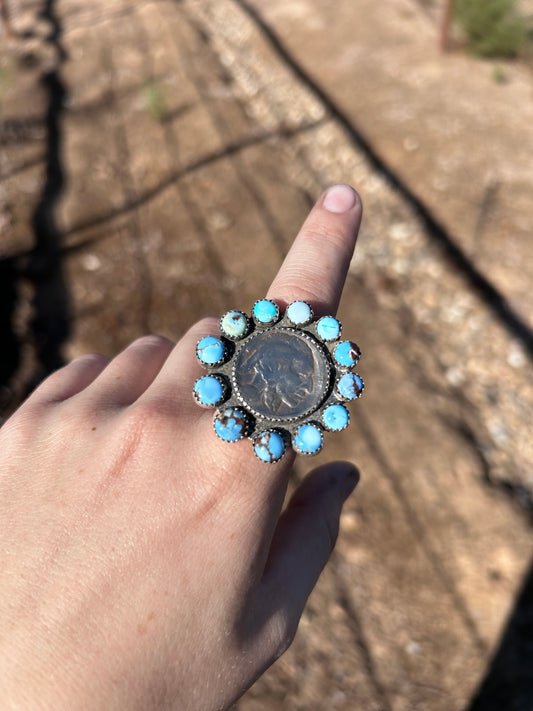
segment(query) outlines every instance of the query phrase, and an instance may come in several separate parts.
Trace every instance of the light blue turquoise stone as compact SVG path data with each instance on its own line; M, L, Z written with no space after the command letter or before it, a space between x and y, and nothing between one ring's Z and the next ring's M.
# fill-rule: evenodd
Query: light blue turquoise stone
M283 438L278 432L272 431L267 431L258 436L254 443L254 450L259 459L265 462L270 463L277 461L282 457L285 451L285 443Z
M310 424L306 424L300 426L296 431L293 442L297 450L302 453L309 454L317 453L322 448L323 440L323 435L321 430L317 426Z
M245 436L248 423L245 413L241 410L237 408L227 408L221 413L217 415L214 421L214 426L216 434L223 440L229 442L234 442L240 440Z
M316 327L318 336L325 341L332 341L338 338L341 332L341 325L339 321L333 317L329 316L326 316L319 319Z
M194 391L200 403L207 406L215 406L224 400L224 386L220 379L214 376L206 375L197 380L194 386Z
M286 312L289 319L294 325L305 325L311 321L313 316L312 309L306 302L300 301L295 301L289 305Z
M357 364L359 357L359 352L356 345L349 341L343 341L336 346L334 353L335 360L342 366L351 367Z
M279 311L277 306L273 301L264 299L266 300L261 300L255 303L253 309L253 315L260 323L264 323L268 324L274 322L278 319Z
M197 356L201 362L207 365L212 365L221 361L225 354L225 347L223 342L219 339L211 335L200 340L197 346Z
M248 320L245 314L239 311L233 310L225 313L221 320L221 327L225 334L231 338L240 338L245 335L248 329Z
M343 430L349 424L349 414L347 409L343 405L335 404L327 407L323 414L323 420L324 424L328 430L337 431Z
M358 375L354 373L345 373L340 379L337 386L337 389L340 395L344 398L350 400L358 398L361 394L364 386L362 378Z

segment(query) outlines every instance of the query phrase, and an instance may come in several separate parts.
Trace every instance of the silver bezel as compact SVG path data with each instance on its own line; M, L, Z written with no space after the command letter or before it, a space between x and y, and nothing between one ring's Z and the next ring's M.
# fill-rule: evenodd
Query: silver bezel
M245 336L237 340L228 338L223 332L218 336L225 346L225 357L216 364L209 365L199 361L208 374L219 376L228 384L227 398L219 405L215 407L217 415L232 407L239 409L248 419L248 429L240 439L234 441L220 440L233 444L247 438L253 442L258 437L266 431L273 430L282 435L286 443L286 451L290 448L304 456L313 456L323 449L324 442L319 450L310 453L302 452L294 447L294 434L301 425L312 424L316 426L323 432L340 432L347 428L350 423L350 415L347 425L341 430L329 430L323 421L323 413L328 406L334 404L346 404L361 397L364 387L363 378L361 392L356 398L350 399L343 396L338 392L338 382L343 375L349 372L354 372L354 366L342 366L335 361L334 351L341 340L342 328L338 338L327 341L318 335L316 328L319 319L313 320L304 326L294 325L280 308L278 318L274 323L265 324L256 320L252 314L248 317L249 329ZM283 331L291 332L309 342L311 347L323 356L327 370L323 391L315 403L307 410L292 417L266 417L247 402L245 397L240 393L235 374L236 358L241 350L253 339L270 331L274 332Z

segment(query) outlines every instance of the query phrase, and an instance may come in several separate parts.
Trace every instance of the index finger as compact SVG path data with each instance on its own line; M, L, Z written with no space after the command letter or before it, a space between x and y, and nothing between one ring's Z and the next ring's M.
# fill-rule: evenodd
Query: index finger
M349 266L354 250L362 215L362 205L359 195L348 185L341 184L330 187L318 200L305 221L268 292L267 297L279 302L284 306L295 300L307 301L312 307L316 315L335 314L337 309Z

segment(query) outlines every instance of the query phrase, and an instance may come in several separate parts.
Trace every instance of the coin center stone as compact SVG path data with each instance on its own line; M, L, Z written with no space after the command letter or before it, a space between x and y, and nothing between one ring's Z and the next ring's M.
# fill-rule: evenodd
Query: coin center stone
M264 331L253 335L241 348L235 358L233 372L233 383L239 397L248 408L257 416L277 420L290 420L305 416L320 406L324 399L329 387L331 376L331 368L327 357L321 346L312 336L287 328L278 328Z

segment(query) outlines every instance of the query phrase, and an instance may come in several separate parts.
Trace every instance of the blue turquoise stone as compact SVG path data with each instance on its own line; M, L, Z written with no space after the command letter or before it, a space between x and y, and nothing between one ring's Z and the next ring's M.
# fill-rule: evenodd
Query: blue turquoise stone
M342 405L338 404L334 404L327 407L324 412L322 418L325 426L328 430L335 431L340 431L347 427L349 423L349 411Z
M294 446L300 453L307 454L315 454L321 450L323 443L323 434L319 427L311 424L304 424L297 429L293 439Z
M242 338L248 331L249 324L247 316L243 313L236 310L232 310L223 315L220 323L223 333L230 338L235 339Z
M318 336L325 341L331 341L335 340L340 336L341 330L341 324L337 319L331 316L326 316L319 319L316 326Z
M206 406L218 406L225 398L225 394L226 388L221 378L213 375L207 375L198 379L195 384L193 390L196 398L199 403Z
M276 322L279 316L279 307L272 301L266 299L255 302L253 309L253 315L257 321L263 324L270 324Z
M361 395L364 385L362 378L358 375L354 373L345 373L340 379L337 386L337 390L342 397L348 400L356 399Z
M343 341L336 346L334 353L334 358L340 366L351 367L356 365L361 355L360 351L357 345L350 341Z
M235 442L241 439L246 435L249 425L249 421L245 412L238 408L231 407L226 409L215 417L214 424L214 428L217 435L223 440L229 442Z
M206 365L213 365L222 361L225 355L225 345L220 339L209 335L208 337L202 338L199 342L196 350L197 356L202 363Z
M279 460L283 455L285 451L285 442L282 436L277 431L266 431L259 435L254 441L254 449L255 453L260 460L268 463L272 463Z
M307 324L313 319L313 313L310 305L302 301L295 301L288 306L286 313L289 319L293 324L302 326Z

